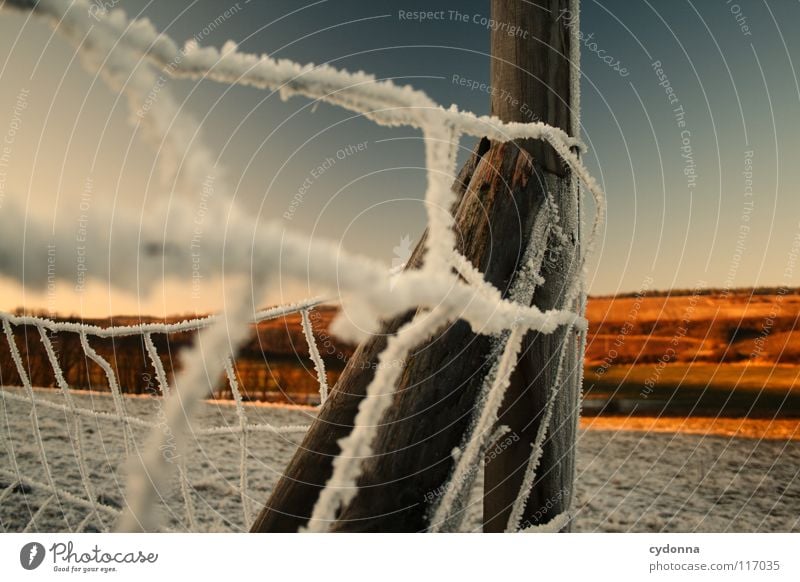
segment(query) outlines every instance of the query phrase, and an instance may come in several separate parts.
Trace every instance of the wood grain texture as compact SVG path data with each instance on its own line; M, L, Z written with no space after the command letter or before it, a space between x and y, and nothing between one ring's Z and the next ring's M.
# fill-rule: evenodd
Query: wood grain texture
M491 100L491 113L506 122L543 122L570 132L570 89L569 32L565 17L569 15L569 0L538 0L534 2L524 2L520 0L491 0L491 16L494 21L508 26L500 26L491 34L491 82L494 89ZM547 171L566 176L566 170L562 160L549 145L539 139L520 142ZM512 30L519 31L509 35Z
M452 450L462 444L485 376L492 363L487 357L491 351L490 337L473 333L465 322L459 320L443 333L417 349L408 362L390 408L385 416L374 443L374 455L364 461L358 496L343 510L333 531L405 532L424 531L428 525L431 502L438 499L436 492L445 485L453 469ZM492 144L476 166L467 190L456 213L460 251L484 272L486 280L506 292L519 268L535 216L542 209L543 183L536 174L529 154L514 144Z
M551 388L555 385L561 346L567 341L564 369L543 449L536 480L522 517L522 526L543 524L568 507L572 496L572 481L575 459L575 444L580 392L578 366L582 364L577 333L561 329L549 335L532 332L525 337L520 357L500 413L498 424L508 426L516 438L505 441L505 449L485 461L484 494L484 532L505 531L514 501L518 496L533 444L540 427ZM505 0L492 0L492 17L495 21L512 23L531 34L509 35L500 29L492 34L492 84L503 91L496 91L491 110L505 121L542 121L570 132L569 31L562 16L568 14L569 0L546 0L534 3ZM555 244L551 241L541 274L545 281L536 291L533 303L542 310L577 307L565 304L564 297L575 269L579 248L578 201L571 192L569 171L551 148L539 140L523 143L547 179L546 186L558 211L565 240ZM524 118L524 110L534 110L538 119Z

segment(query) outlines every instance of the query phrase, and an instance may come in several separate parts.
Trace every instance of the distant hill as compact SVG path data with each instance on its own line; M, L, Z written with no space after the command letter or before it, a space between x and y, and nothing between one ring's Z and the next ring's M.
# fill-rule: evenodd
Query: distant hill
M762 364L800 364L800 293L732 293L727 296L713 293L683 294L654 294L590 299L587 308L590 331L586 357L587 363L593 364L611 360L611 364L656 362L663 358L673 362L691 362L727 363L747 361Z
M681 288L648 290L646 294L650 297L657 297L668 296L675 297L696 295L707 296L718 296L722 297L735 296L770 295L796 295L800 294L800 287L783 287L764 286L758 287L717 288L713 287L698 289L685 289ZM598 299L621 299L635 297L641 293L632 291L615 294L596 294L591 296L591 298Z
M754 289L653 292L589 298L587 314L590 324L585 362L589 378L602 376L617 368L634 366L692 364L747 364L761 366L800 364L800 289L758 288ZM237 358L236 371L246 398L263 401L303 403L315 403L318 398L318 388L298 313L259 324ZM124 391L134 393L153 392L152 370L140 337L112 340L92 339L92 346L114 366ZM96 364L85 359L77 335L60 333L53 339L68 382L75 387L109 390L103 371ZM354 348L337 340L329 333L329 326L337 311L335 307L321 307L312 311L312 327L327 369L329 384L334 384ZM16 329L17 343L34 384L40 386L55 386L55 381L36 329ZM193 333L182 333L169 336L153 336L166 369L171 374L178 366L177 355L192 342ZM19 379L6 344L0 341L0 382L9 385L19 384ZM165 320L143 317L119 316L83 321L98 326L121 325L159 321L175 322L186 318L177 316ZM222 387L215 395L222 398L230 397L229 389Z
M242 348L235 363L235 369L245 400L310 404L318 401L318 387L315 370L309 359L309 353L299 313L258 323L251 338ZM140 335L118 338L89 338L92 346L113 367L123 392L135 394L158 393L153 370ZM73 333L60 333L50 336L68 384L74 387L108 391L109 385L103 370L95 363L84 356L78 335ZM311 324L327 369L329 382L334 383L353 349L332 337L328 328L337 310L331 307L321 306L311 312ZM15 329L16 342L31 381L36 386L55 386L55 379L37 329L31 326L22 326ZM152 336L169 377L179 368L179 354L192 343L195 332L183 332L169 335L156 334ZM74 321L102 327L148 323L172 323L182 321L190 317L176 316L164 318L125 316L97 319L80 319L73 316L63 318L33 313L62 321ZM18 386L21 382L6 342L0 343L0 384ZM214 396L222 398L231 398L226 382L220 382L221 386Z

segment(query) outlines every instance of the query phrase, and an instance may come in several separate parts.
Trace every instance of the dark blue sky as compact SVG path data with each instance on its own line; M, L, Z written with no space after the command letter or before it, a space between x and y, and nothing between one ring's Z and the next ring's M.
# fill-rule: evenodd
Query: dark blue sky
M608 193L608 221L589 272L592 293L630 292L651 276L655 287L730 286L800 284L790 264L793 240L800 230L800 166L797 162L800 91L794 65L800 50L794 28L800 20L800 3L787 1L583 1L581 33L589 39L582 53L582 134L590 148L586 161ZM240 202L267 219L280 219L312 169L346 145L367 142L365 150L335 165L312 184L287 226L331 238L390 263L394 248L406 233L416 238L424 227L422 148L416 131L380 128L325 104L313 109L303 98L284 101L252 88L229 88L208 82L170 81L169 87L185 100L186 108L203 121L204 137L226 167ZM482 82L489 81L489 32L479 21L489 14L489 1L434 2L286 1L256 2L239 2L234 14L201 41L218 46L230 38L241 43L241 50L369 72L423 89L438 102L479 113L488 113L489 95L453 83L454 75ZM10 50L23 18L1 14L0 52L10 55L4 78L28 76L46 44L46 55L30 82L34 90L31 108L57 108L46 127L30 120L31 145L21 138L17 153L21 171L8 177L7 191L30 192L35 208L68 216L83 183L85 157L75 142L69 152L59 147L79 123L78 140L101 140L105 164L97 179L99 188L113 189L123 203L138 208L153 155L143 146L134 146L122 160L118 143L127 143L126 113L109 92L71 62L72 49L59 40L47 45L49 31L40 24L28 23L19 43ZM176 40L190 39L234 4L213 0L177 3L123 0L118 4L132 15L146 16ZM44 131L48 157L71 160L65 172L38 171L34 180L24 159ZM469 17L466 23L449 19L421 23L399 19L398 12L420 10L457 10ZM20 85L0 82L0 110L9 111ZM74 111L71 100L91 90L90 111ZM625 77L598 57L599 50L628 70ZM6 309L19 303L11 285L6 286ZM57 209L49 202L53 188L62 192ZM474 142L463 140L462 160ZM664 78L675 93L670 104ZM118 185L122 165L127 178Z

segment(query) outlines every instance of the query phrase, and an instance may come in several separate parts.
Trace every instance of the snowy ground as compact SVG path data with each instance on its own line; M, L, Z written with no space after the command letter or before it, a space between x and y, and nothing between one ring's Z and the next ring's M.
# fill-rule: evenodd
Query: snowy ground
M702 435L698 421L692 422L686 432L664 432L681 429L674 421L622 423L600 418L591 429L580 432L575 525L578 531L800 531L800 443L796 423L785 422L774 430L733 420L739 426L733 433L755 435L759 438ZM239 531L245 528L239 489L239 436L219 434L199 437L186 458L195 512L195 529L203 531ZM83 419L84 449L95 495L106 505L121 507L124 489L124 442L116 421ZM46 482L31 424L29 404L0 398L0 495L15 480L6 474L14 469L9 452L13 448L21 475ZM254 513L267 497L302 435L260 433L249 436L248 458L249 496ZM58 486L85 498L64 412L39 407L39 422L52 475ZM22 531L49 495L34 488L19 486L7 492L0 505L0 526L6 531ZM63 531L77 526L88 513L72 504L52 502L29 527L36 531ZM313 419L313 409L247 405L249 423L307 424ZM238 424L235 408L229 404L204 403L196 421L195 428ZM188 530L180 489L176 486L164 502L165 522L174 530ZM157 422L160 403L156 398L124 398L128 413ZM113 412L113 402L107 395L75 394L77 406ZM96 518L88 522L86 531L105 530L111 525L108 517L100 524ZM43 390L37 396L61 403L58 392ZM479 502L471 506L471 524L478 527ZM147 429L134 428L136 445L143 443ZM717 433L729 434L731 421L721 423Z

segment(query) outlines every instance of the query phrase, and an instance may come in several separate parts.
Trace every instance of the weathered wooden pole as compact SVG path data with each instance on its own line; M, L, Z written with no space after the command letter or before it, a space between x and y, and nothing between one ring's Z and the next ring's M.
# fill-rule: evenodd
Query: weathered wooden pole
M497 423L508 426L514 438L504 440L505 446L486 458L484 485L484 531L497 532L505 530L543 420L548 400L554 387L558 390L552 415L549 420L535 482L520 520L522 527L546 523L569 507L572 498L577 420L579 409L582 345L576 332L561 329L551 335L529 332L523 343L523 349ZM492 0L493 21L511 24L524 32L515 35L507 34L500 28L492 33L492 113L505 121L542 121L572 134L570 103L570 54L571 26L577 26L577 14L571 13L569 0L552 0L534 3L508 0ZM537 172L542 175L560 217L561 240L552 240L541 272L544 282L536 290L533 303L542 310L568 308L579 309L580 298L567 304L566 296L576 271L580 235L579 202L571 186L571 176L553 149L540 140L521 144L533 156ZM559 362L563 369L557 385ZM566 350L562 363L561 348Z
M374 456L364 461L357 497L340 513L333 531L419 531L427 529L432 505L453 470L452 450L463 442L490 363L491 338L473 333L464 322L458 322L410 354L392 404L373 443ZM460 197L455 211L459 250L484 273L486 279L506 294L519 272L535 219L548 209L548 190L559 206L562 193L551 189L570 180L556 154L537 142L500 144L481 140L453 186ZM251 531L295 531L308 521L320 490L332 473L331 461L339 452L337 440L349 434L355 414L373 374L378 355L386 345L385 334L393 333L413 314L409 314L386 324L382 332L363 344L355 352ZM531 24L525 50L537 52L553 67L565 67L566 92L551 96L545 88L561 86L548 80L561 79L561 73L545 66L545 81L530 82L524 69L535 59L525 56L520 75L492 66L496 95L515 91L520 98L511 110L493 102L493 112L508 121L533 121L535 117L568 129L569 62L549 54L548 44L533 40L534 33L555 25L555 18L567 0L545 2L553 12L546 23L538 20L546 11L520 2L520 14L516 2L493 1L493 14L510 17L509 26L519 22ZM556 351L564 333L544 341L533 335L526 338L528 349L519 363L525 368L515 375L511 399L507 399L502 424L511 424L522 439L535 432L535 416L543 407L542 402L524 412L519 399L536 400L542 383L534 379L539 371L550 370L547 356L530 357L530 348ZM512 449L486 468L493 484L487 491L485 505L491 512L485 529L492 530L501 520L516 480L520 480L525 467L514 463L528 445ZM548 295L540 303L558 305L558 276L547 272L555 281L546 283ZM578 237L574 235L572 248L552 253L552 270L569 267L558 256L572 253ZM549 462L565 464L549 440L545 452ZM411 268L419 264L422 258L422 242L412 255ZM568 411L560 405L555 416L563 418ZM506 46L493 38L493 49ZM543 495L539 482L533 496ZM523 58L519 53L511 61Z
M360 493L342 514L335 530L414 531L425 530L432 499L430 494L443 486L452 469L451 449L461 444L486 372L492 363L487 360L491 347L489 337L473 334L465 323L459 322L409 356L395 398L374 443L375 456L365 461ZM531 175L530 156L513 144L492 144L483 139L455 182L460 199L456 213L460 249L498 288L507 290L518 268L535 218L542 206L541 183ZM358 407L373 376L379 353L386 345L385 334L394 333L411 314L388 323L383 330L357 349L254 525L252 531L295 531L307 522L321 489L331 474L331 461L339 452L337 440L349 434ZM421 241L412 256L411 267L416 266L423 255Z

